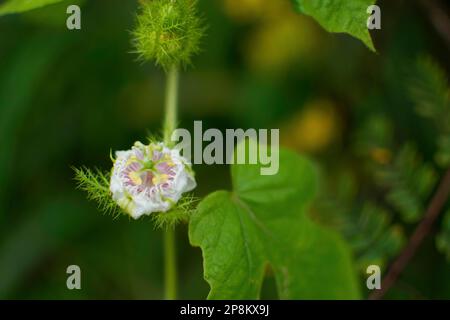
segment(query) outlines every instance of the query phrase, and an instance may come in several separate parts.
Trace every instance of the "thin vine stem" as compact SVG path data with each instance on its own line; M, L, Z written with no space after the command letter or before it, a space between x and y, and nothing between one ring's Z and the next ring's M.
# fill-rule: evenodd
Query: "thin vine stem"
M170 145L172 132L176 129L177 121L178 88L179 77L177 68L174 67L167 71L167 78L165 102L164 138L164 142L166 145ZM164 233L164 254L165 276L165 300L175 300L177 296L177 278L176 255L176 249L175 232L174 228L168 228Z
M164 233L164 249L165 271L165 300L175 300L177 296L177 279L176 256L175 233L174 228L168 228Z
M171 136L176 127L177 123L177 115L178 93L178 83L179 77L177 68L173 67L167 71L167 81L165 101L165 110L164 133L164 141L166 145L170 145L171 141Z

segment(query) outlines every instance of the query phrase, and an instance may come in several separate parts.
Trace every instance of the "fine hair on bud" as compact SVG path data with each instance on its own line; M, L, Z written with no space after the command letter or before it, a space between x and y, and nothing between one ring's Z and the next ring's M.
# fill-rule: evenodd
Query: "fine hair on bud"
M181 66L185 67L191 63L192 56L198 53L200 41L204 32L202 21L197 12L197 0L142 0L140 3L140 9L137 17L136 26L133 32L133 44L140 60L147 61L151 60L166 70L175 67Z

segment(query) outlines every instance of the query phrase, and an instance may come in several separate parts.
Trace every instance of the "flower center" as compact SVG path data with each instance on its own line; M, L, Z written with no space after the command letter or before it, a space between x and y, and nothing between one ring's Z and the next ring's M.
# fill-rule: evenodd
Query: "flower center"
M132 187L138 187L137 191L142 193L145 189L149 189L158 185L168 186L165 184L174 179L172 178L175 174L174 167L175 165L170 156L171 155L158 153L150 155L150 159L144 156L131 156L127 162L127 168L125 172L127 179L127 184Z

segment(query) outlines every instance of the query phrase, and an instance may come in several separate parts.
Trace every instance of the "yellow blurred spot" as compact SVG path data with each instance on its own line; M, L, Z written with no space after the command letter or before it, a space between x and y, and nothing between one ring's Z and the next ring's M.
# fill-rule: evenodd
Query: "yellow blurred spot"
M244 43L244 54L247 64L253 69L265 71L277 71L284 72L298 61L308 59L308 61L316 58L321 49L320 46L321 38L316 26L307 18L290 11L281 15L262 23L250 34L246 43Z
M293 119L287 123L282 131L281 143L297 150L314 153L322 150L331 144L340 133L340 122L333 103L327 100L320 100L309 104L298 114L294 115Z
M271 2L271 0L223 0L224 9L227 15L236 20L241 22L245 22L256 18L261 16L265 9L265 2Z
M242 52L247 63L251 68L259 71L280 72L285 72L287 68L291 68L293 63L301 59L305 59L309 60L318 58L318 54L327 48L322 48L322 38L323 32L312 19L296 13L290 0L222 0L225 13L232 19L239 23L254 23L254 26L246 37L246 41L242 45Z
M376 162L380 164L389 164L392 158L392 154L389 150L382 148L373 148L370 152L371 158Z

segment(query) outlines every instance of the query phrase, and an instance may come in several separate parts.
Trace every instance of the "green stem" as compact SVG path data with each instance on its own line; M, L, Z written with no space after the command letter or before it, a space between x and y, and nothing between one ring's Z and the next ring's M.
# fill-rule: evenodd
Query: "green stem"
M165 145L171 145L171 135L176 128L177 122L178 87L178 71L176 67L172 67L167 73L167 83L165 101L164 140ZM176 299L177 291L177 278L176 257L175 228L168 228L164 233L164 251L165 273L165 300L172 300Z
M177 122L177 115L178 93L178 71L176 67L172 67L167 73L167 83L165 101L165 111L164 134L164 143L170 145L171 141L170 139L173 132L176 128Z
M175 236L175 232L173 228L169 228L164 232L164 236L165 272L165 300L176 300L177 288L176 253Z

